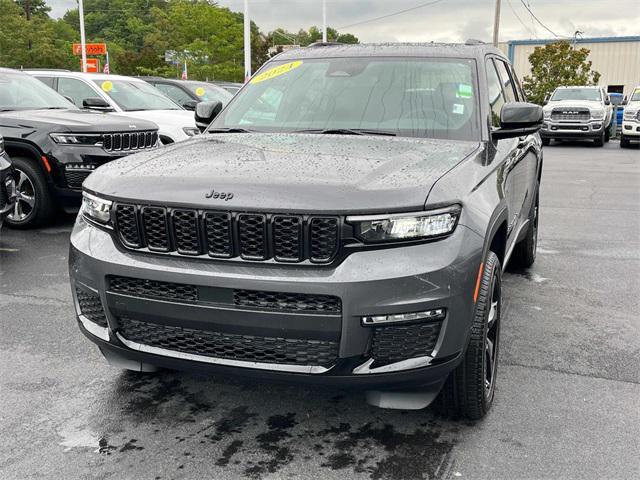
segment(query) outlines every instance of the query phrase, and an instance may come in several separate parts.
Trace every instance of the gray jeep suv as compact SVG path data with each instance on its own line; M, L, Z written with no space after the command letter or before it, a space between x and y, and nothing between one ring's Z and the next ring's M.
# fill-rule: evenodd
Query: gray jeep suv
M268 61L222 112L220 104L199 103L195 115L205 133L185 142L103 165L84 182L84 203L71 236L70 277L80 329L114 365L140 371L164 368L208 370L212 372L363 389L370 403L391 408L423 408L434 400L447 413L480 419L493 402L500 336L501 272L508 261L527 268L535 260L542 151L538 131L542 121L541 107L527 103L508 60L497 49L475 43L466 45L411 44L346 46L326 43L284 53Z

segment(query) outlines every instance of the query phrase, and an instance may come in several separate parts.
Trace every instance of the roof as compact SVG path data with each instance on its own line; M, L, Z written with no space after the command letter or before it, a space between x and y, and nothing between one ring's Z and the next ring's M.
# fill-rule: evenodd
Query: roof
M483 57L488 53L505 56L500 50L489 44L478 42L463 44L431 43L388 43L366 44L338 44L330 43L324 44L320 43L304 48L291 49L281 53L273 58L278 60L337 57L424 57L469 58Z
M561 41L568 41L571 43L583 44L584 43L609 43L632 42L640 42L640 36L621 36L617 37L579 37L575 39L571 38L538 39L511 40L505 43L509 45L541 45Z
M118 80L137 81L144 82L144 80L135 77L111 74L95 73L88 73L69 71L63 71L52 69L48 70L42 69L24 69L24 72L42 75L43 74L50 74L56 76L66 76L98 80Z

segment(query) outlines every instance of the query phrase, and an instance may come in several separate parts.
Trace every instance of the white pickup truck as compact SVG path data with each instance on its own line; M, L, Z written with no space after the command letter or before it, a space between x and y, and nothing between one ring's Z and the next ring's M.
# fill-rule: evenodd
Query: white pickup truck
M543 145L549 145L552 139L563 140L589 139L594 141L597 146L603 146L610 138L614 132L613 109L609 97L604 88L596 86L564 86L557 88L545 103L543 110L544 114L544 125L540 132L542 139Z
M621 148L628 148L632 142L636 143L640 143L640 84L634 90L625 106L623 117L623 122L621 131L620 144Z

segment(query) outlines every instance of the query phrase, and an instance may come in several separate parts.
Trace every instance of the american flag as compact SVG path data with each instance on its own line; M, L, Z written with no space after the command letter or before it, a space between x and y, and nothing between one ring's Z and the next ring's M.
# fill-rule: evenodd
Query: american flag
M103 69L103 73L105 74L109 74L110 72L109 59L109 55L107 51L106 55L106 59L105 64Z
M187 64L186 59L183 65L182 77L181 75L182 80L186 80L188 79Z

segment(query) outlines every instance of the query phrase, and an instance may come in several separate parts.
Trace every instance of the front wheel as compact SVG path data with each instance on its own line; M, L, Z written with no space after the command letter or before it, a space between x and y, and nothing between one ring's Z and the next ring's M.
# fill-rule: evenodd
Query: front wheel
M603 132L600 136L594 139L594 143L596 147L603 147L605 142L605 133Z
M470 339L463 361L450 375L435 402L435 406L440 412L453 417L461 416L475 420L483 418L491 408L495 392L499 347L501 304L501 266L500 261L494 252L489 251L483 268Z
M621 133L620 142L620 147L623 148L628 148L630 145L630 143L629 139L622 134Z
M541 138L542 144L544 146L549 146L551 142L551 139L549 138L543 138L545 137Z
M12 161L16 174L16 204L6 220L8 225L14 228L26 229L40 226L50 221L55 211L52 199L43 172L29 158L21 157L12 157Z

